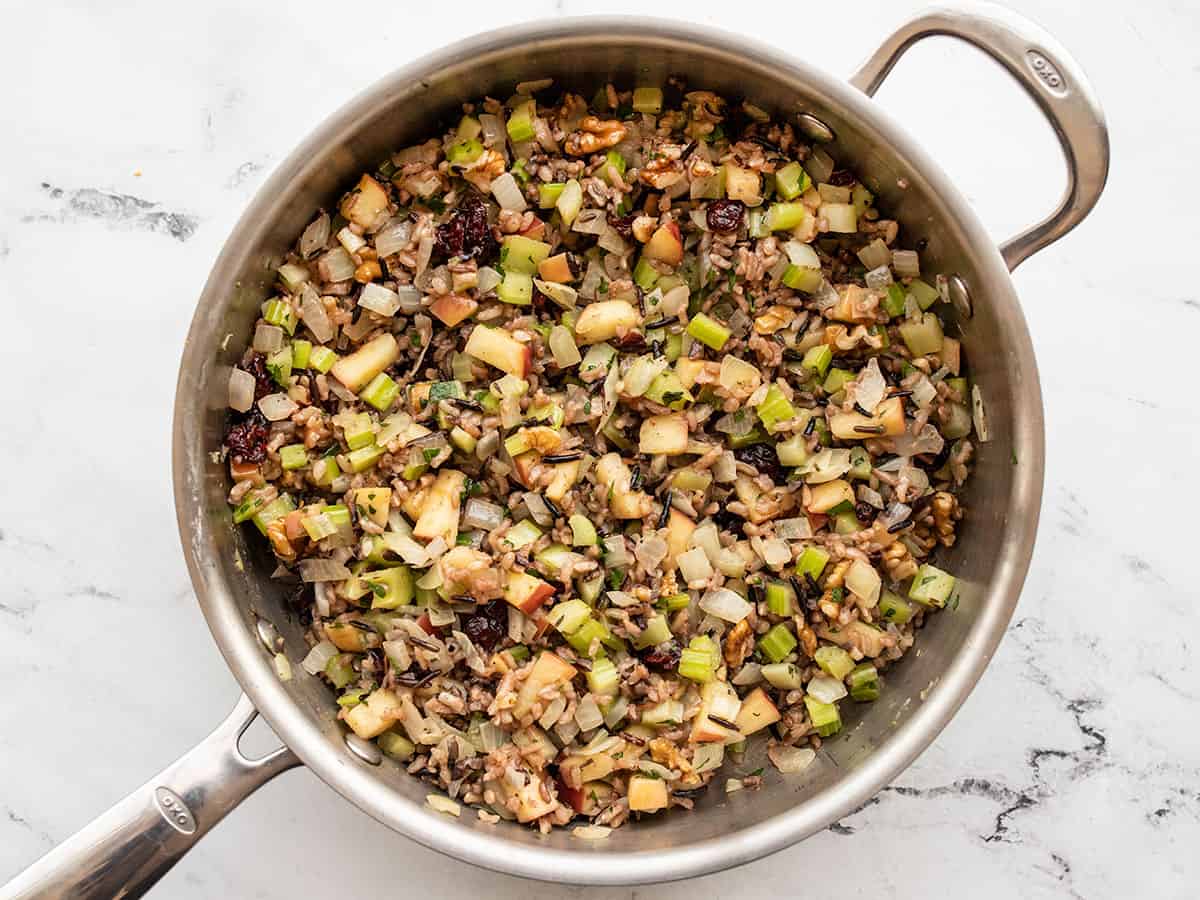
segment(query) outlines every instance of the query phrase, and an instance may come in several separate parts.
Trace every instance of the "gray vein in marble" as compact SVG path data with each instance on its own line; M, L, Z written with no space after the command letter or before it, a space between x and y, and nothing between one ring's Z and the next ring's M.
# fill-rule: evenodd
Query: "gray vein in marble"
M54 212L27 215L21 220L26 222L37 221L68 222L83 219L95 219L118 226L164 234L183 242L193 236L199 226L199 219L192 214L161 209L158 203L131 195L104 191L94 188L66 190L43 182L41 186L51 200L61 201L61 207Z
M54 838L46 832L34 827L30 821L16 813L13 809L6 806L2 807L8 821L27 831L35 836L44 844L48 846L53 846L56 842Z
M265 164L254 160L250 160L239 165L227 180L226 185L227 188L235 188L240 186L263 169Z

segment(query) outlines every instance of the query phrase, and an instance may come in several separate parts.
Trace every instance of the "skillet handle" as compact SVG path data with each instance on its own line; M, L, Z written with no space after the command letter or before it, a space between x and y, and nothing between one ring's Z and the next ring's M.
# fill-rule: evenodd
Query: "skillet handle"
M301 763L286 746L254 761L242 755L237 742L258 713L248 698L243 694L230 716L200 744L0 888L0 900L80 900L96 898L134 898L143 896L201 837L252 792L278 774Z
M1109 166L1109 142L1104 114L1081 68L1059 43L1036 24L1005 8L991 4L970 4L961 9L935 8L922 13L893 33L850 79L850 83L872 97L905 51L923 38L940 35L956 37L981 50L1004 67L1038 105L1058 136L1067 166L1067 187L1058 208L1042 221L1002 244L999 249L1010 272L1022 261L1064 236L1092 210L1104 188Z

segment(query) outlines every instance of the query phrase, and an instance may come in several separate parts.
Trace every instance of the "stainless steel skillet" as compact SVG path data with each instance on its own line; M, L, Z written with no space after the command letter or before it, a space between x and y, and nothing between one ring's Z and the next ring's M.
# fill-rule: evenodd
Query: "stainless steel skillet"
M192 581L213 635L246 693L230 717L197 747L0 889L0 898L138 897L236 804L273 776L302 763L370 815L423 844L471 863L526 877L594 884L627 884L689 877L741 864L801 840L860 806L908 765L937 735L970 692L999 643L1016 603L1032 551L1042 491L1044 424L1032 344L1008 272L1065 234L1093 208L1107 176L1108 144L1103 116L1079 67L1047 33L1012 12L991 6L926 12L903 26L846 82L735 35L673 22L601 18L561 20L496 31L443 49L387 77L338 111L294 152L263 186L230 237L201 296L183 354L175 405L174 474L178 521ZM462 100L488 93L504 96L517 81L552 75L558 83L591 88L611 77L623 83L659 79L674 72L717 92L744 96L792 120L866 178L884 208L897 212L908 240L926 239L924 258L935 271L952 272L951 290L973 380L982 387L992 439L979 447L977 471L967 501L972 516L947 562L965 584L958 610L935 617L920 635L923 651L890 670L885 700L850 712L845 731L802 776L770 775L765 789L728 796L711 791L691 814L676 813L620 829L604 842L583 844L565 832L542 836L519 826L447 818L423 806L429 788L365 746L347 741L326 688L299 670L289 683L276 678L265 643L279 638L294 661L305 653L300 627L286 616L261 549L230 525L225 470L209 457L222 438L227 368L237 359L281 255L312 215L391 149L416 140ZM1051 216L996 249L963 197L940 169L871 98L905 49L932 35L951 35L974 45L1000 63L1038 104L1060 139L1067 164L1067 191ZM259 710L287 746L259 760L244 757L237 740Z

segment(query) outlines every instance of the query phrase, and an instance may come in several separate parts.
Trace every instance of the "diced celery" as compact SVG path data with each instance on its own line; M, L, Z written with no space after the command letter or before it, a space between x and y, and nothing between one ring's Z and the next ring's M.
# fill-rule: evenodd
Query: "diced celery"
M270 324L281 327L290 335L294 334L297 324L297 318L293 309L289 302L279 299L274 299L265 302L262 307L262 317Z
M764 679L773 687L780 690L799 690L802 686L802 674L800 668L793 663L774 663L762 666L761 673Z
M728 446L734 450L760 443L766 442L768 438L767 434L757 423L750 432L740 435L728 435Z
M914 577L908 593L909 598L925 606L944 607L953 591L956 579L950 574L930 564L926 563L921 566Z
M911 354L916 357L941 351L943 344L943 331L940 319L935 314L925 312L919 321L907 321L900 324L898 329Z
M509 648L507 652L511 655L513 659L519 663L528 660L531 654L529 648L524 645L518 645Z
M381 372L373 378L359 396L362 400L381 412L386 412L393 406L400 393L400 386L392 378Z
M302 444L285 445L279 449L279 455L281 467L285 470L294 470L303 468L308 464L307 448Z
M790 654L797 644L796 637L784 623L775 624L759 641L758 648L763 655L773 663L781 662Z
M817 268L789 265L782 276L781 281L787 287L807 293L814 293L820 288L823 278L821 270Z
M843 389L847 383L855 379L856 375L855 372L835 367L830 369L822 386L823 390L829 394L833 394Z
M351 524L351 517L349 507L344 504L330 505L324 509L324 514L329 517L332 522L339 527L348 526Z
M378 736L376 740L382 752L389 757L398 761L405 761L411 758L415 753L416 748L412 741L406 737L393 731L388 731Z
M364 412L355 415L352 420L344 428L344 437L350 449L355 450L375 442L375 433L374 424L370 414Z
M456 448L464 453L469 454L473 453L478 443L476 438L459 426L454 426L449 433L449 440Z
M323 346L317 346L312 348L309 358L309 367L314 370L322 374L327 373L338 360L338 356L335 352L328 348Z
M660 644L671 639L671 632L665 616L657 615L650 618L642 632L634 640L634 646L639 649Z
M292 352L292 364L294 369L304 369L308 368L313 345L310 341L298 339L292 342L291 348Z
M729 329L704 313L699 311L689 322L687 328L687 333L707 346L718 351L722 349L732 334Z
M852 507L851 509L832 513L832 529L836 534L843 535L852 534L862 530L864 526L858 519Z
M604 574L600 573L589 579L580 579L577 584L579 593L581 598L590 605L594 606L596 603L604 586Z
M926 282L918 278L913 278L907 285L908 293L912 294L923 311L927 309L940 299L940 293Z
M748 217L748 236L752 238L764 238L770 236L771 232L767 222L767 216L766 212L760 209L750 209Z
M353 667L353 655L348 653L340 653L327 661L324 673L337 689L342 689L358 676Z
M586 678L589 690L595 695L609 697L616 696L619 691L619 677L615 664L605 656L594 661L591 669L587 674Z
M373 467L387 450L374 444L347 453L347 459L353 473L359 473Z
M865 186L860 183L856 183L853 187L851 194L851 202L859 216L873 203L874 196Z
M526 159L519 159L514 162L509 171L522 186L529 182L530 176L526 169Z
M780 231L794 229L804 222L809 213L803 203L797 202L782 202L772 204L768 209L764 225L768 231Z
M603 655L603 646L622 646L623 642L613 636L607 625L594 617L588 619L575 631L566 638L568 644L580 654L590 655L593 643L598 641L600 649L596 650L596 656Z
M813 373L819 378L824 378L831 364L833 355L831 346L825 344L818 344L807 350L801 361L801 367Z
M591 609L582 599L572 599L560 603L553 607L547 615L550 624L564 635L570 635L577 631L591 616Z
M572 545L576 547L588 547L596 545L599 540L594 524L585 516L576 512L569 517L568 523L572 531Z
M870 702L878 699L880 692L880 687L877 670L873 664L865 662L854 667L849 673L846 680L849 688L850 695L854 700L862 702Z
M293 511L296 507L290 496L286 494L282 494L253 514L252 520L261 533L266 534L268 525L272 522Z
M446 150L446 160L453 165L466 165L476 160L483 152L484 148L481 142L475 138L461 139L453 144Z
M692 394L685 388L677 373L673 370L666 370L655 377L644 394L645 398L651 401L678 411L684 409L686 405L692 401Z
M250 495L245 498L235 509L233 513L233 522L239 524L250 519L260 511L265 505L261 497Z
M912 618L912 606L906 600L890 590L885 590L879 601L879 611L882 619L900 625L907 623Z
M968 380L963 377L952 377L945 380L947 387L954 391L964 400L969 396L969 389Z
M656 115L661 112L663 104L663 90L658 87L638 87L633 90L632 107L636 112Z
M496 289L497 298L506 303L513 305L528 305L532 304L533 276L512 270L506 270L502 282Z
M815 580L821 575L830 558L830 554L825 549L810 545L805 547L797 561L796 574L802 578L810 576Z
M861 446L855 446L850 449L850 456L851 468L847 474L851 480L869 480L872 470L872 460L867 450Z
M679 333L668 333L666 337L664 348L664 356L670 362L675 362L682 354L682 344L683 336Z
M322 512L301 519L301 524L311 540L318 541L337 533L338 528L327 515Z
M839 680L843 680L853 668L855 664L853 659L845 649L835 646L821 646L816 651L813 658L825 673Z
M516 457L530 449L526 433L519 431L505 438L504 445L506 452L512 457Z
M642 256L636 265L633 274L633 278L636 284L645 291L649 291L653 289L656 283L660 279L660 274L645 256Z
M482 132L482 126L480 120L474 116L464 115L460 120L456 130L456 135L459 140L466 140L479 137Z
M795 593L791 585L786 582L775 580L768 582L765 588L765 597L768 609L773 615L786 616L791 615L795 609Z
M688 492L705 490L712 484L712 473L708 470L698 470L689 466L675 470L671 479L671 487Z
M361 577L373 595L372 609L394 609L412 604L415 594L415 581L411 569L406 566L397 566L386 570L364 573Z
M777 423L789 420L795 417L796 413L795 409L779 387L773 383L769 387L763 401L758 406L756 410L758 417L769 432Z
M519 550L537 541L543 535L541 530L531 519L524 519L508 530L501 539L507 548L513 550Z
M807 439L803 433L798 431L786 440L779 442L776 446L776 453L781 464L785 466L801 466L808 460Z
M626 170L626 161L622 155L615 150L609 150L606 154L606 159L605 166L601 171L604 175L606 181L607 179L608 167L615 169L618 175L623 176Z
M659 598L658 604L669 612L673 612L688 607L690 603L690 597L688 593L684 592Z
M775 172L775 189L777 194L785 200L791 200L805 192L811 184L810 178L798 162L792 161Z
M895 282L893 282L887 286L887 295L884 299L882 304L889 317L894 318L903 316L905 311L905 300L906 294L903 286Z
M289 385L289 381L293 368L293 357L292 348L289 346L268 355L265 361L266 369L276 383L286 389Z
M539 208L544 209L550 209L554 208L565 187L565 183L552 183L548 184L540 184L538 188L539 196Z
M501 263L506 273L515 272L531 276L537 273L538 265L548 257L551 249L549 244L520 235L510 235L505 238L501 253Z
M528 100L514 108L506 124L506 129L510 140L514 143L520 143L532 140L535 135L533 123L536 113L534 100Z
M703 650L684 649L681 654L678 671L681 676L697 683L704 683L710 681L714 676L713 656L710 652Z
M830 736L841 730L842 724L839 711L836 704L822 703L810 695L805 695L804 700L811 722L820 737L826 737Z

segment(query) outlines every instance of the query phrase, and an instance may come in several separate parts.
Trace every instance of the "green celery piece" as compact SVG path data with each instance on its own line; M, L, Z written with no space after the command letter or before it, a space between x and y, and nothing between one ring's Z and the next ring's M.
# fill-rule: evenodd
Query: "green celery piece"
M775 172L775 192L785 200L791 200L805 192L811 185L810 178L798 162L792 161Z
M925 606L941 608L945 606L954 588L956 580L954 576L930 564L926 563L921 566L914 577L908 593L909 598Z
M796 636L781 622L773 626L758 642L758 649L770 662L775 663L781 662L790 654L797 644Z
M532 140L535 135L533 124L533 120L536 115L534 101L528 100L514 108L506 124L506 129L510 140L514 143L520 143Z
M840 647L828 645L817 648L813 658L822 671L834 678L841 680L845 678L855 666L854 660L846 650Z
M703 312L699 312L688 322L687 333L707 346L715 350L721 350L732 335L729 329Z
M565 183L552 183L548 184L542 184L538 186L539 196L539 202L538 204L540 209L553 209L556 205L561 194L566 185Z
M800 577L810 576L815 580L821 575L830 558L830 554L823 549L809 544L804 549L797 561L796 574Z
M306 340L298 339L291 343L292 357L292 364L294 369L308 369L311 352L313 347L312 343Z
M768 609L772 614L780 616L790 616L795 609L795 593L791 585L782 581L772 580L767 583L764 593Z
M253 515L252 520L261 533L266 535L268 525L290 512L294 511L296 507L289 494L282 494L260 509Z
M757 414L764 427L769 431L780 422L787 421L795 417L796 413L795 409L779 387L775 384L771 384L763 400L756 409Z
M819 378L824 378L830 366L833 357L832 348L826 344L818 344L806 351L801 361L801 367L815 374Z
M307 448L302 444L285 445L279 449L279 456L282 469L289 471L303 468L308 464Z
M879 602L879 608L881 619L900 625L907 623L911 618L913 613L911 605L906 600L890 590L884 590Z
M840 731L842 726L840 715L836 704L828 704L817 700L810 695L805 695L804 700L813 727L821 737L828 737Z
M453 165L467 165L480 157L485 149L482 144L477 138L467 138L453 143L446 151L446 160Z

